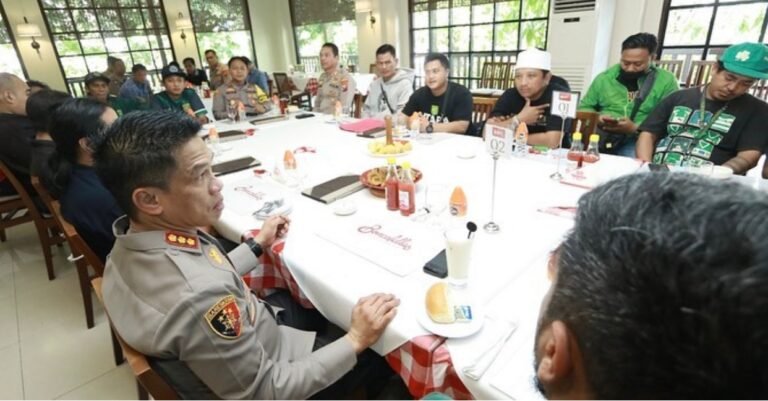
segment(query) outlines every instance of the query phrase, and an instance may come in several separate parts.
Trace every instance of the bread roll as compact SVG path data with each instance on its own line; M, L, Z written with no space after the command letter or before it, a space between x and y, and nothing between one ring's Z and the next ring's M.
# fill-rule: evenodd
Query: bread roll
M454 303L452 297L450 285L441 282L435 284L430 287L426 295L426 308L428 315L432 321L442 324L450 324L456 321L454 309Z

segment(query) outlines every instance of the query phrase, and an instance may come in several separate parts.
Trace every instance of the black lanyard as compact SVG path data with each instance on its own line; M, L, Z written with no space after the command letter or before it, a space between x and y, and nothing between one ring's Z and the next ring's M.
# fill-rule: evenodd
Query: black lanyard
M722 107L716 111L708 123L704 124L706 109L706 92L708 85L702 87L700 102L699 128L699 129L694 136L694 140L689 144L688 150L684 156L685 160L690 160L693 149L696 148L721 115L728 107L729 103L727 103Z

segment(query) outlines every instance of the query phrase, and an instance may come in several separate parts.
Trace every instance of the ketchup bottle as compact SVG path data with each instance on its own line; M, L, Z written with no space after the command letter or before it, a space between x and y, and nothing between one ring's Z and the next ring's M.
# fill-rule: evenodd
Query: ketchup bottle
M402 166L403 168L403 175L398 184L399 200L399 207L401 215L405 216L409 216L415 212L415 185L411 173L411 167L409 162L404 162Z
M399 181L394 158L388 158L388 168L385 183L385 194L387 209L391 211L395 211L399 210L399 195L398 191Z

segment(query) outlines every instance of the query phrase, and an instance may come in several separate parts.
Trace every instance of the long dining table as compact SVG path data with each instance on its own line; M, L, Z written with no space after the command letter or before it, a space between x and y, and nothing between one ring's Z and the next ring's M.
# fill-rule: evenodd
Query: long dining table
M368 153L369 140L342 130L330 116L315 113L313 118L285 120L256 125L215 121L218 131L255 129L246 138L217 145L215 163L250 156L260 160L261 166L222 176L225 208L216 229L227 238L237 242L258 230L262 222L252 214L268 199L280 199L291 220L290 233L266 253L263 265L245 278L253 290L263 294L275 289L288 289L299 304L316 309L340 328L349 329L351 310L360 297L377 292L393 293L401 299L397 315L372 349L385 357L416 398L437 390L457 399L541 398L533 383L533 346L541 301L549 288L547 263L549 255L573 225L573 207L590 186L643 169L638 160L604 155L592 168L591 185L572 185L549 178L558 168L558 160L550 154L498 160L493 220L502 228L497 234L486 233L482 228L492 217L493 161L481 138L441 133L426 138L411 138L413 150L396 161L408 161L424 175L416 187L416 210L422 210L428 199L435 213L405 217L387 209L384 200L364 189L328 205L301 195L302 190L346 174L360 174L369 169L384 166L387 159ZM481 227L476 233L470 262L469 291L476 317L485 320L478 333L462 338L436 335L420 324L425 314L425 294L428 287L441 279L425 274L422 266L444 247L443 230L464 226L469 220ZM430 189L449 188L448 192L460 185L468 198L467 216L453 217L446 207L436 207L428 196ZM465 371L491 352L488 368L480 377L470 378ZM285 153L290 152L296 160L297 170L284 170ZM566 160L561 160L560 171L566 171Z

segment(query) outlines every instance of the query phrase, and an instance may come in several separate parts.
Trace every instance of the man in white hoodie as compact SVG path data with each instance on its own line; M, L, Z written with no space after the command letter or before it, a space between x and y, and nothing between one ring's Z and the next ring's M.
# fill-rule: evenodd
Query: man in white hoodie
M370 118L382 118L387 114L395 115L404 107L413 92L413 70L398 68L398 61L395 48L389 44L384 44L376 50L376 63L379 77L371 83L364 106L363 115Z

